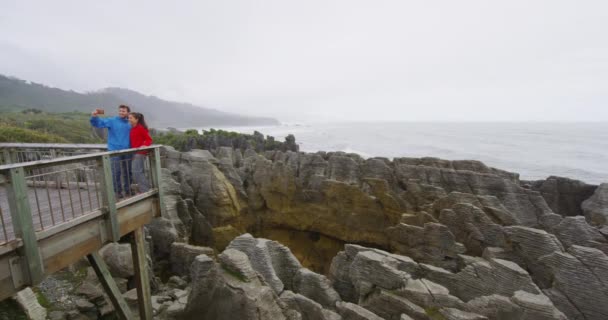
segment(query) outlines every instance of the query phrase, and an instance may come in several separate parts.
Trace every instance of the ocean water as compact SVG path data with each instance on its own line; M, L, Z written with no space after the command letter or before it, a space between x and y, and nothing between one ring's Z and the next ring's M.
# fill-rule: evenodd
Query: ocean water
M270 135L282 141L289 133L294 134L301 151L341 151L358 153L364 157L434 157L452 160L472 159L479 160L492 167L519 173L521 178L525 180L543 179L551 175L567 177L584 181L591 184L608 183L608 123L322 123L317 124L301 124L258 127L231 127L222 129L251 134L256 130L266 135Z

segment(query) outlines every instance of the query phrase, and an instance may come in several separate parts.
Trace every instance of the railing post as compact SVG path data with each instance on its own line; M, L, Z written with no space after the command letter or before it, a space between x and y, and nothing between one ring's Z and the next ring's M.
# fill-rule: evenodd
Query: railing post
M3 152L4 164L9 164L18 163L18 156L17 151L16 149L8 148L3 148Z
M109 221L110 227L110 237L114 243L120 240L120 236L119 224L118 222L117 213L116 202L113 184L113 179L110 156L108 155L103 155L101 160L102 164L102 192L103 200L107 206L107 213Z
M161 216L166 216L166 210L164 202L164 192L161 181L162 179L161 158L160 155L160 148L154 148L154 155L153 159L151 169L153 175L154 181L158 190L158 195L160 208L161 212Z
M150 285L147 266L144 235L144 228L139 225L132 233L131 246L135 277L137 289L138 303L140 319L145 320L152 320L153 316L151 300Z
M10 150L7 148L3 148L2 153L3 151L3 164L8 164L12 163L12 159Z
M9 173L10 179L10 186L8 192L8 197L12 220L15 236L21 238L23 245L23 256L25 260L26 272L29 278L29 283L33 285L42 281L44 274L44 265L39 250L35 230L33 224L33 219L30 206L24 171L22 167L10 169Z

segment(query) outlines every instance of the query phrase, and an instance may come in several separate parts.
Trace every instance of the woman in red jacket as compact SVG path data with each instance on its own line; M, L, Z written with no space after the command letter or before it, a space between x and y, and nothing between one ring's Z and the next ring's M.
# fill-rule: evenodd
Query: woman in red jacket
M152 139L149 134L148 128L144 118L143 114L135 112L130 112L128 120L132 127L130 134L130 144L131 148L136 148L144 146L150 146L152 143ZM140 193L148 191L150 187L144 172L145 160L148 153L147 151L140 151L135 154L132 161L132 171L133 177L138 186L138 190Z

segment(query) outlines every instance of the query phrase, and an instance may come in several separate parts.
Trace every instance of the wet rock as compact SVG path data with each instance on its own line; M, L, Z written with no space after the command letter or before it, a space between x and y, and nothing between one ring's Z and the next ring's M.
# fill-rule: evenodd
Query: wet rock
M322 305L302 295L286 290L280 296L281 301L290 309L297 312L301 315L301 319L306 320L313 320L317 319L324 320L337 320L341 319L340 315L330 310L324 309Z
M477 314L463 311L458 309L452 308L440 308L439 313L447 320L488 320L488 318L484 316Z
M197 256L192 264L191 275L192 291L188 297L188 301L182 315L182 319L260 319L274 319L279 320L286 319L281 302L272 289L257 279L247 282L231 273L223 270L210 258L205 255Z
M65 312L61 311L51 311L50 313L49 311L48 318L50 320L62 320L66 319L67 315ZM36 318L32 318L30 319L34 319Z
M162 217L151 220L153 221L145 227L152 238L153 254L159 260L170 258L171 248L171 244L176 241L180 241L180 237L177 230L174 225L169 219Z
M457 242L453 234L447 226L438 223L428 222L422 227L409 225L402 223L394 227L388 228L388 232L392 244L396 249L397 253L403 254L411 257L417 261L424 263L430 263L444 267L453 270L457 268L459 260L458 255L464 253L466 249L462 244Z
M412 302L425 308L451 307L460 308L465 304L458 298L450 294L448 289L427 279L410 279L405 287L394 291L395 294L405 297Z
M215 158L210 158L198 153L194 155L189 153L187 160L185 155L183 156L184 162L173 169L178 178L178 182L182 185L182 195L193 200L198 210L205 213L207 220L214 226L220 225L238 216L241 206L235 188L226 177L213 163Z
M542 288L550 286L551 278L546 269L538 264L538 259L543 256L556 252L563 252L564 249L560 241L552 234L550 234L543 230L526 227L516 226L504 228L507 239L509 243L509 250L517 254L525 264L525 266L531 273Z
M243 233L231 225L229 225L218 227L212 228L212 237L214 240L214 247L218 252L224 250L230 243L233 239L237 237Z
M88 312L96 310L95 309L95 305L86 300L82 299L79 299L75 301L75 305L79 311L84 313Z
M538 192L522 188L519 184L518 175L512 173L487 167L482 163L474 161L450 161L433 158L399 158L394 160L395 171L400 183L405 184L413 179L421 183L440 187L449 193L455 191L468 194L496 196L507 211L511 213L522 225L533 226L538 223L538 217L552 211Z
M576 216L583 215L581 204L592 195L596 188L596 186L590 185L580 181L562 177L551 176L545 180L543 180L532 182L532 188L537 191L539 191L551 209L556 213L562 216Z
M424 211L421 211L415 214L402 214L400 221L402 223L408 225L423 227L426 223L439 223L436 218L429 214Z
M553 230L553 232L566 248L576 244L577 245L590 247L598 249L608 254L608 240L600 233L598 229L589 225L583 216L578 216L576 217L568 217L563 219Z
M596 225L604 225L608 224L608 183L603 183L597 188L591 197L590 197L582 203L582 209L585 216L590 223Z
M357 184L359 181L359 166L357 162L351 158L343 155L335 154L330 157L328 161L328 178L342 182L349 183L353 183Z
M42 320L46 319L47 314L47 310L39 304L35 293L29 287L18 292L15 297L16 301L25 313L29 319L36 320Z
M214 253L213 249L206 247L201 247L179 242L173 242L171 246L170 260L171 270L175 275L182 276L189 274L190 270L190 267L196 256L203 254L213 257Z
M454 205L451 209L445 209L441 211L438 220L449 228L454 234L457 240L462 242L472 254L480 255L484 248L489 246L498 247L504 247L505 243L504 234L502 230L502 226L496 223L481 209L473 205L464 203L459 203Z
M181 289L185 289L187 287L188 283L183 279L177 276L171 276L168 281L167 284L168 286Z
M66 317L67 320L92 320L96 318L97 317L90 317L86 315L82 314L75 310L72 310L67 312Z
M330 281L324 276L313 272L305 268L301 268L294 278L294 283L293 285L294 291L311 299L322 305L325 308L334 310L336 302L341 301L339 294L334 289Z
M489 318L489 319L502 320L521 319L523 315L523 309L514 303L507 297L500 295L491 295L476 298L469 301L465 307L465 310L483 315Z
M100 255L104 260L107 265L110 272L114 277L127 278L133 276L134 272L131 246L130 244L114 243L110 243L102 248L99 252Z
M540 227L546 231L550 231L554 229L557 225L562 222L563 218L561 215L550 213L551 214L546 214L541 216L539 219Z
M396 288L403 287L412 274L418 273L420 269L419 264L408 257L392 254L384 251L351 244L347 244L344 251L338 253L334 258L330 267L329 277L333 283L336 290L340 295L344 301L353 302L358 302L361 295L365 295L370 289L370 285L383 286L390 288ZM393 281L386 281L390 279Z
M267 241L266 245L269 251L273 267L277 275L284 285L284 288L288 290L292 290L295 278L302 266L296 257L292 253L289 248L275 241Z
M251 281L257 278L257 273L253 269L250 263L248 256L244 253L238 250L234 249L227 249L219 255L219 260L222 265L224 269L240 278L244 281Z
M356 255L350 267L350 279L357 288L359 283L364 282L387 289L397 289L405 286L411 276L407 273L399 270L384 261L388 260L385 256L373 251L362 251ZM359 286L359 289L360 294L364 294Z
M463 300L468 301L474 298L496 294L511 296L515 291L523 290L533 293L540 293L540 290L533 281L528 273L516 264L509 261L498 259L492 259L488 261L478 261L467 266L461 271L457 273L452 273L443 269L427 265L422 265L426 272L424 276L429 279L442 285L449 289L450 293Z
M352 303L344 302L337 302L336 307L343 320L381 320L383 319L372 312L358 305Z
M510 300L521 308L523 313L521 319L524 320L566 320L567 318L563 313L558 310L546 296L541 294L537 295L522 291L517 291Z
M548 269L553 280L551 288L547 290L549 295L559 302L557 306L565 313L571 317L578 317L582 316L586 319L604 319L608 317L608 256L600 250L573 245L565 252L557 252L541 257L539 261L541 266Z
M269 248L267 245L270 240L264 239L257 239L249 234L244 234L234 239L226 249L235 249L241 251L247 255L254 270L260 274L269 285L278 294L283 291L284 287L283 283L275 271L272 260Z
M76 294L85 298L89 301L96 302L102 301L104 298L104 292L100 285L96 285L89 281L84 281L75 291Z
M505 226L522 224L517 217L506 208L500 199L493 195L487 195L466 193L453 191L437 199L432 204L432 211L434 215L439 216L443 210L449 209L453 209L458 205L468 205L483 210L484 216L473 211L473 215L469 214L464 214L469 223L480 223L481 225L496 224Z
M385 319L400 319L401 315L405 314L416 320L425 320L429 319L424 309L405 298L394 294L389 291L378 289L363 299L360 305L381 317Z
M184 311L185 309L185 304L183 304L179 302L175 302L171 304L171 305L167 307L166 312L168 318L171 319L179 319Z

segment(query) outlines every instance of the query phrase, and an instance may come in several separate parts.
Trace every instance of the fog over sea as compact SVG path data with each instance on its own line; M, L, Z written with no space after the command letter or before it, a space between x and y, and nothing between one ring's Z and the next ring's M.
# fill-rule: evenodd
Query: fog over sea
M289 134L294 134L301 151L311 152L320 151L341 151L357 153L364 157L435 157L452 160L470 159L479 160L492 167L520 173L521 180L543 179L552 175L569 177L593 184L608 182L608 123L395 123L327 123L305 124L285 124L278 126L254 127L230 127L221 129L251 134L256 130L266 135L270 135L281 141Z

